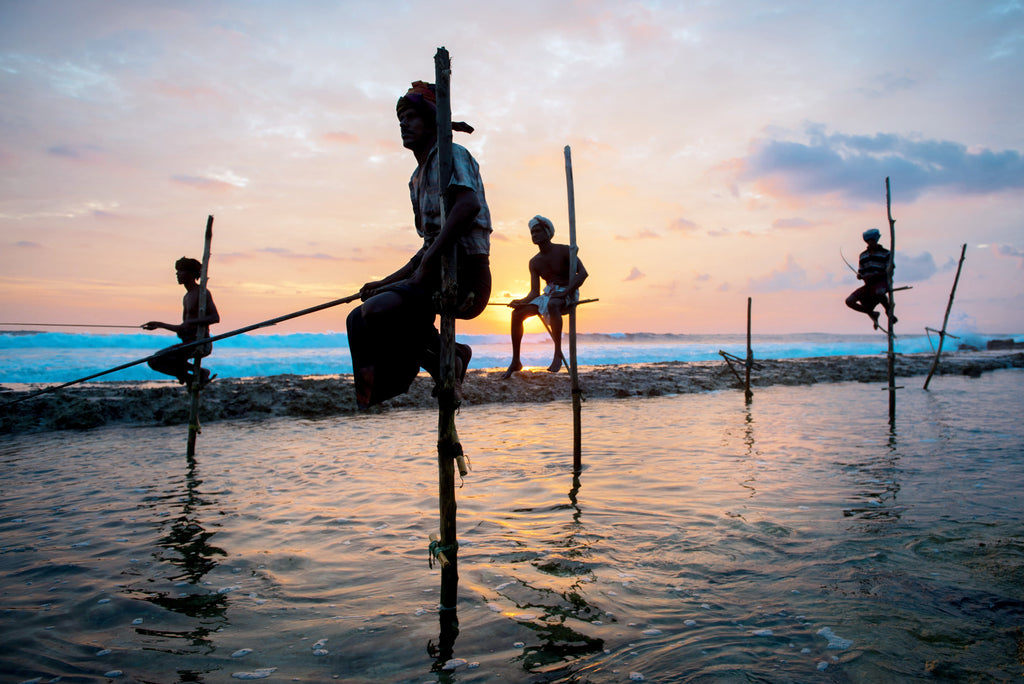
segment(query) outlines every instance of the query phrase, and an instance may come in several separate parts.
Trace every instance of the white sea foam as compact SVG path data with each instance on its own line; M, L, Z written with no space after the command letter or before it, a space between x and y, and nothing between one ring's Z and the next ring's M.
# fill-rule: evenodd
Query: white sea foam
M854 642L850 640L842 638L837 635L828 627L823 627L817 631L817 634L826 638L828 642L827 648L831 649L844 650L852 647Z
M269 677L279 668L273 667L269 668L263 668L251 671L231 673L233 678L244 680L251 680L264 679Z
M143 358L175 341L172 336L139 333L125 334L105 334L46 332L13 335L0 332L0 383L36 383L65 382ZM321 376L353 372L345 333L244 334L217 342L210 361L222 378L256 377L288 374ZM719 350L745 356L746 337L738 334L699 335L611 333L613 334L579 334L578 357L582 365L654 363L669 361L720 361ZM879 334L846 335L806 333L785 335L757 335L752 342L757 359L780 359L844 355L877 355L885 343ZM505 368L511 353L508 335L488 335L460 335L458 339L474 347L473 368ZM525 366L548 366L552 345L547 335L532 333L523 337L522 360ZM106 379L121 381L149 381L166 379L142 363L111 374ZM901 335L896 342L896 353L928 352L933 348L926 335ZM953 331L963 342L984 349L989 339L1007 338L1008 334L986 335Z

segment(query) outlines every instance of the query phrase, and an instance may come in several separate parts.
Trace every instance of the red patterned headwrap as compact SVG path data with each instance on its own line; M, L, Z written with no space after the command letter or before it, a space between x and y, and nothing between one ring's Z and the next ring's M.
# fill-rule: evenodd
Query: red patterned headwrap
M436 121L436 85L420 81L415 81L405 95L399 98L396 107L396 112L399 116L405 109L412 108L422 115ZM474 132L474 128L465 122L458 122L452 121L452 130L470 133Z

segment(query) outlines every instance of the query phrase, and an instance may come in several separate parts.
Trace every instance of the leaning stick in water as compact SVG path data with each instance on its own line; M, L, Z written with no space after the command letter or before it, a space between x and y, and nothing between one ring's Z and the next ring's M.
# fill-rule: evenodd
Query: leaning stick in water
M7 406L55 391L121 370L141 364L170 353L190 349L204 344L211 343L246 333L255 330L275 325L279 323L357 300L362 296L359 292L351 295L322 304L244 327L239 329L190 343L178 345L165 349L144 358L127 363L81 378L35 392L6 403L1 406Z
M944 340L947 334L946 330L963 263L965 258L966 243L962 245L962 249L954 281L949 298L945 314L941 331L939 331L939 338L938 347L925 382L922 389L928 390L930 381L938 365L943 346Z

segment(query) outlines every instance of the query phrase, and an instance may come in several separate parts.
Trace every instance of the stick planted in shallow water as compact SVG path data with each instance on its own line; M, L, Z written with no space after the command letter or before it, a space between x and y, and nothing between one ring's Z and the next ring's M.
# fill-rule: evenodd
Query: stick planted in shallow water
M187 457L195 456L196 439L201 429L199 423L199 399L202 383L202 373L201 356L197 353L193 360L193 381L190 387L190 406L189 431L187 445ZM200 279L199 290L198 318L202 319L206 317L208 270L211 251L213 216L209 214L207 222L204 239L204 248ZM208 337L208 328L200 325L197 329L197 341ZM207 332L204 337L204 328Z
M949 298L945 314L941 331L938 331L939 335L938 347L925 382L922 389L928 390L930 381L938 365L945 337L947 336L946 329L963 264L965 257L966 243L962 245L962 249L954 281Z

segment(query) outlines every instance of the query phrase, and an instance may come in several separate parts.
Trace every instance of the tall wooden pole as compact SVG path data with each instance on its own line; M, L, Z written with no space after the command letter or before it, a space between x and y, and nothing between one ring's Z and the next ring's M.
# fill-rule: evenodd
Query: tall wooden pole
M890 237L889 258L886 271L887 283L887 293L886 304L888 343L887 364L890 424L895 421L896 413L895 357L894 346L894 303L893 280L895 252L895 220L892 218L890 180L887 176L885 181L886 191L887 213L890 230Z
M455 458L463 455L455 424L456 402L454 393L455 373L455 317L457 285L456 244L451 247L442 257L441 321L440 328L440 369L441 385L439 393L438 443L440 538L438 550L444 554L441 565L442 582L440 600L440 611L453 617L457 608L458 550L456 521L457 509L455 494ZM443 224L448 211L448 190L453 168L450 87L451 66L449 52L442 46L435 54L435 67L437 106L439 185Z
M573 426L573 472L579 474L582 468L581 443L582 430L581 425L581 392L579 384L577 361L576 315L578 306L570 308L569 317L569 351L570 361L569 366L572 388ZM566 145L564 151L568 201L568 211L570 242L570 265L569 274L570 280L574 278L578 267L578 248L576 240L576 231L574 187L570 146Z
M753 364L753 355L751 341L751 320L752 298L748 296L747 307L747 348L745 364L745 394L746 402L749 404L752 398L752 393L750 383L751 375L751 371Z
M201 358L197 355L194 359L194 374L190 389L190 405L189 428L187 447L187 457L195 456L196 438L200 431L199 418L199 399L201 390L200 386L202 377ZM198 318L204 318L206 313L208 270L211 251L213 216L209 214L205 232L204 249L200 275L198 313ZM197 340L207 336L204 332L205 328L200 325L197 331Z
M963 244L961 253L954 281L949 298L941 330L939 334L939 338L938 347L930 369L923 387L927 391L931 379L938 365L944 342L949 317L953 303L955 294L965 257L966 244Z

